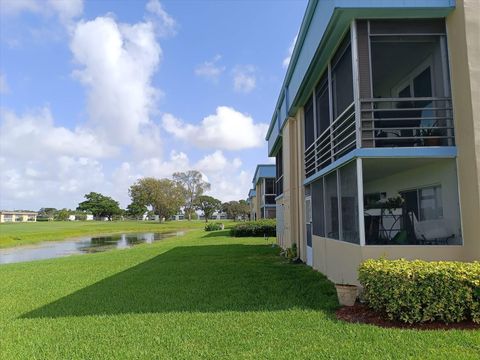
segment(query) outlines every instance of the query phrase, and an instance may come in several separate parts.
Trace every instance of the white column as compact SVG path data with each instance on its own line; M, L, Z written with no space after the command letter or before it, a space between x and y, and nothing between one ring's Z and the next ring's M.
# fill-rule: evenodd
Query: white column
M360 245L365 247L366 243L365 235L364 214L364 204L363 181L363 171L362 158L357 158L356 161L357 185L358 207L358 223L359 229Z

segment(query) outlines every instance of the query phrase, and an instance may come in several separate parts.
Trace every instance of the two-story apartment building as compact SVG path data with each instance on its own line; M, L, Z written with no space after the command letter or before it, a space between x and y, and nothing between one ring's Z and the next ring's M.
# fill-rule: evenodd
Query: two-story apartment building
M38 213L37 212L23 211L9 211L4 210L0 211L0 223L17 222L36 222L37 217Z
M337 282L357 282L357 267L364 259L381 257L435 260L480 260L480 0L311 0L308 4L293 53L267 135L269 156L276 156L277 174L277 239L280 246L289 247L296 242L301 259Z
M250 205L250 219L255 220L263 218L276 218L276 200L275 202L276 194L275 188L276 170L276 166L272 164L258 164L252 181L253 187L249 192L248 201Z

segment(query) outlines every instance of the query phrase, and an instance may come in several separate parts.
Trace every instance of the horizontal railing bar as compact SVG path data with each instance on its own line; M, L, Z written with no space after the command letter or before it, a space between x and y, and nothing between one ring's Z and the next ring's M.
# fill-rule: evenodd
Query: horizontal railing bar
M441 110L445 111L449 111L454 110L450 107L440 107L430 108L422 107L420 108L382 108L364 109L360 109L362 113L363 112L379 112L384 111L382 112L391 111L415 111L419 110L424 111L441 111Z
M398 136L394 137L381 137L365 138L365 137L361 140L418 140L423 139L421 140L430 139L447 139L454 138L454 136L427 136L407 137Z
M404 118L406 117L400 118L373 118L367 119L363 118L360 120L365 121L402 121L406 120L417 121L431 121L440 120L438 121L445 120L453 120L453 117L449 117L445 116L443 117L418 117L412 118L414 117L410 117Z
M396 130L418 130L437 129L441 130L444 129L454 129L454 127L425 127L421 126L423 127L401 127L397 128L381 127L377 127L365 129L361 129L366 131L375 130L391 130L389 131Z
M331 144L329 141L328 143L323 146L323 147L318 150L318 153L322 154L326 148L331 148Z
M355 140L348 144L344 147L338 151L333 153L333 156L335 156L340 153L341 153L348 148L356 143L356 138Z
M336 148L339 147L340 143L341 144L350 138L352 134L353 135L355 134L353 133L349 136L348 136L339 141L338 143L333 145L332 148L334 152Z
M384 102L401 101L451 101L453 100L449 97L408 97L410 98L404 97L393 97L391 98L366 98L360 99L361 104L362 103Z
M328 128L323 131L320 135L319 138L323 136L326 133L342 118L344 114L348 113L349 109L350 111L352 107L354 107L355 102L353 102L339 115L338 115L336 119L330 124ZM350 115L351 116L355 114L354 110Z
M337 138L347 131L348 129L352 127L352 125L354 126L356 125L355 122L353 122L351 123L345 127L342 131L332 137L332 141L336 140L336 138Z

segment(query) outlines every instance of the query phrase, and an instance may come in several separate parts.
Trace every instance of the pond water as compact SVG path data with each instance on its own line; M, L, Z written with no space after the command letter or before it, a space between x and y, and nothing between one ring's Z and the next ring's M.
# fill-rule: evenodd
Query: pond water
M133 233L112 235L100 236L90 236L68 239L61 241L42 242L34 245L0 249L0 264L4 264L54 258L67 256L75 254L83 254L108 251L114 249L126 249L142 243L146 243L150 244L156 241L162 240L166 238L183 235L184 231L174 233Z

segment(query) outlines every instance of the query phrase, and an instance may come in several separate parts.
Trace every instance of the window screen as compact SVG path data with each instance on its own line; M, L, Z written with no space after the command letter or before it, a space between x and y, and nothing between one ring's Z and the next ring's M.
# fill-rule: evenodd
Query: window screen
M326 237L334 239L339 239L339 228L338 205L337 173L333 172L325 177L325 233Z
M275 183L274 179L268 178L269 179L265 179L265 184L266 188L265 193L268 194L275 194L275 190L274 189Z
M329 74L325 73L318 85L316 89L316 129L317 133L316 136L318 137L329 127L330 123L330 109L329 100L328 79L328 75Z
M355 161L339 169L340 183L341 205L342 227L342 240L348 242L355 243L359 243L358 218L358 199L357 186L356 165Z
M420 220L430 220L439 219L443 218L443 211L441 190L441 186L436 186L432 187L428 187L424 188L418 190L419 196Z
M313 102L312 95L308 100L305 106L304 110L305 114L304 113L305 121L305 149L306 149L312 144L313 144L315 136L314 131L314 119Z
M319 236L325 236L324 200L324 196L323 177L321 179L315 182L311 185L312 195L312 206L313 234Z
M332 81L333 103L333 108L334 120L353 102L353 81L352 58L350 43L344 47L340 47L335 56L339 60L332 64Z

